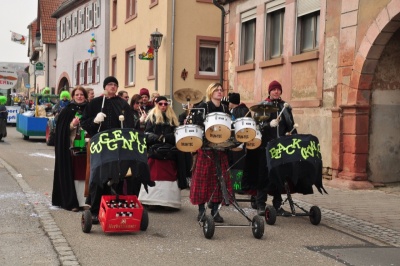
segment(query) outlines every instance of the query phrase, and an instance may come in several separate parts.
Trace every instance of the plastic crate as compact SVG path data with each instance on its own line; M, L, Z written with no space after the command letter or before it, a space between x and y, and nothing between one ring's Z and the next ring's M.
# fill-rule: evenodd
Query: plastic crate
M117 200L117 196L113 195L107 195L102 197L100 206L99 217L99 221L101 225L104 232L128 232L139 231L140 229L143 211L143 207L139 200L134 195L118 196L118 200L124 200L128 202L131 202L136 206L132 207L123 207L123 206L116 208L117 207L112 208L106 204ZM127 215L131 214L131 216Z

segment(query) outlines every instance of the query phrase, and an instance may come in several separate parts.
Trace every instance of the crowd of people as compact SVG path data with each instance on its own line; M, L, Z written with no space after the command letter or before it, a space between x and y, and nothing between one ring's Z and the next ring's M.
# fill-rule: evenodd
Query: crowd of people
M94 172L79 173L75 168L90 168L90 161L85 159L87 154L79 159L77 155L85 150L91 137L98 133L117 128L126 128L136 130L145 137L147 148L147 168L150 178L143 178L139 170L128 173L116 187L117 192L138 196L141 203L149 209L161 208L169 210L177 210L181 208L181 189L190 188L190 202L198 207L197 221L204 220L207 206L210 210L215 222L223 223L224 219L219 212L223 198L222 190L216 189L219 175L223 177L227 190L232 193L232 188L229 167L244 158L236 167L243 169L242 190L246 192L255 191L258 215L265 215L267 195L271 193L271 185L266 162L266 146L269 141L293 131L294 122L290 107L284 108L284 102L281 98L282 86L277 80L270 83L268 89L268 97L264 100L273 105L279 111L271 113L268 119L260 122L258 126L262 134L262 145L256 149L252 150L239 149L238 153L227 149L214 149L207 145L207 139L202 147L195 152L181 152L175 146L175 129L181 125L193 124L204 128L204 120L207 115L215 113L222 113L232 118L232 122L243 117L251 117L251 113L246 105L240 101L240 93L225 93L222 84L211 83L206 90L206 100L195 104L194 110L192 104L183 106L187 109L177 117L167 98L156 93L150 97L149 89L143 88L131 97L126 91L118 91L119 83L115 77L109 76L103 82L104 93L98 97L94 97L93 89L85 89L79 86L72 90L70 100L60 111L56 128L55 161L52 204L67 210L76 211L86 208L90 208L93 223L97 223L101 197L111 193L110 188L104 183L94 182ZM280 187L273 187L273 205L279 213L283 213ZM283 110L283 115L277 116Z

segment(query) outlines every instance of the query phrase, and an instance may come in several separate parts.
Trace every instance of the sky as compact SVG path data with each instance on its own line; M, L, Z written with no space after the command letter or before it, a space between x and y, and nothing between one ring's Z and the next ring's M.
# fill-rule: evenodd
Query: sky
M0 0L1 13L0 20L0 36L2 36L2 40L0 43L0 63L5 62L29 63L29 59L27 55L28 49L28 44L22 45L18 43L11 41L11 31L15 32L22 35L28 36L28 26L37 16L37 0Z

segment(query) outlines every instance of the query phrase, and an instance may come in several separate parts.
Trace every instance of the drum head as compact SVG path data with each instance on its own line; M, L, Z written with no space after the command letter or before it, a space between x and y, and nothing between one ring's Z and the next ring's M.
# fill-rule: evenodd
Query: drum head
M247 142L254 139L256 135L256 130L249 128L245 128L238 131L235 136L236 140L240 142Z
M190 136L189 137L185 137L179 140L176 144L177 149L183 152L195 152L199 149L200 149L203 143L202 139L196 137Z
M225 126L221 125L213 125L206 130L205 135L206 139L211 142L214 143L221 143L226 141L230 138L231 134L231 129Z
M261 144L261 139L255 138L254 139L248 142L246 142L246 148L250 150L252 150L258 148Z

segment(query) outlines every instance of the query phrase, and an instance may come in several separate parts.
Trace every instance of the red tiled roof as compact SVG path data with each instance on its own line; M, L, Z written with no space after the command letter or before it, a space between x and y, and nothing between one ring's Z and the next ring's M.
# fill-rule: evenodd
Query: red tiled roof
M56 19L51 17L51 15L59 6L64 0L39 0L39 4L40 18L37 18L41 20L40 21L42 32L41 30L42 36L42 43L52 44L56 44L57 38L57 21Z

